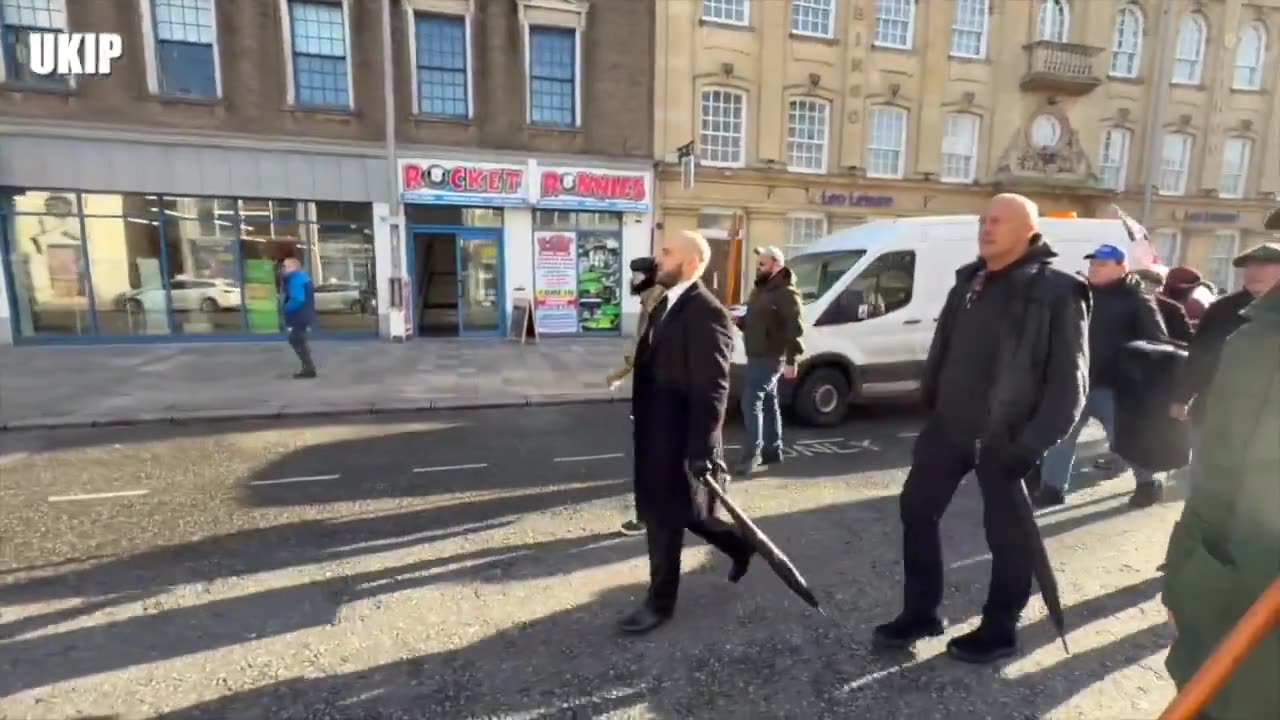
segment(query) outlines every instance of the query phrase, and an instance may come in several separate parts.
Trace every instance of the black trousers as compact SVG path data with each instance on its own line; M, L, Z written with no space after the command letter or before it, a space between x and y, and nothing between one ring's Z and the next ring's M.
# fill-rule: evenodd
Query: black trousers
M964 476L974 469L974 449L958 447L936 424L929 424L917 439L913 455L913 463L900 498L900 513L903 529L905 586L904 591L904 609L909 614L936 617L943 593L943 563L940 533L940 521ZM983 525L992 560L990 583L982 621L1012 633L1030 597L1035 555L1031 540L1025 537L1017 520L1021 505L1029 503L1021 478L979 477L978 482L983 501Z
M289 329L288 341L301 362L302 370L305 373L314 373L316 370L311 355L307 338L308 334L308 328L304 327L293 327Z
M645 604L655 613L669 617L674 613L681 574L681 558L685 529L689 530L731 558L737 559L752 552L752 547L735 525L714 516L710 516L703 520L696 521L685 527L674 526L654 522L646 518L646 535L650 567L650 584Z

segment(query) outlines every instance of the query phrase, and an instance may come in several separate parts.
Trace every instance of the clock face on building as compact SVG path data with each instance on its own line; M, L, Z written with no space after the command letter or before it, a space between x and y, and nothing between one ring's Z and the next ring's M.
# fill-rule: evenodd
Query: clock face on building
M1062 125L1059 119L1052 114L1044 113L1037 116L1032 122L1029 133L1029 140L1035 149L1048 149L1056 147L1062 139Z

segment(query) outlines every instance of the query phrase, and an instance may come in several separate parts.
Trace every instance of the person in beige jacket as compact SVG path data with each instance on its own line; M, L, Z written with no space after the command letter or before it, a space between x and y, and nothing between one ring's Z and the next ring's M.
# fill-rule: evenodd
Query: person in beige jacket
M623 358L624 366L607 375L607 383L611 389L616 389L633 370L636 359L635 354L639 340L647 331L651 311L665 295L665 288L656 284L657 264L653 257L636 258L631 262L632 278L630 285L632 294L639 296L641 307L635 336L628 344ZM625 535L639 535L645 533L645 525L636 517L623 522L621 532Z

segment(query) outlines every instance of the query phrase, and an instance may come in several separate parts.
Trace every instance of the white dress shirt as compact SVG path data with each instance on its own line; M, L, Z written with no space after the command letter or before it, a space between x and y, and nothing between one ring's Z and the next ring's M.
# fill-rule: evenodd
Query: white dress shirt
M666 296L667 306L665 311L669 313L683 293L690 288L695 281L691 280L679 283L667 291ZM664 313L663 319L666 318Z

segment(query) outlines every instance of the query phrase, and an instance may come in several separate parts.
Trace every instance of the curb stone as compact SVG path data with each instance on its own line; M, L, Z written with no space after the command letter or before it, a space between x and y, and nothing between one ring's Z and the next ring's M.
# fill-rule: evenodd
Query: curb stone
M27 418L0 422L0 433L9 432L165 425L196 425L208 423L288 418L357 416L364 415L388 415L451 410L473 410L518 407L548 407L589 404L603 404L630 401L630 394L598 392L557 395L517 396L500 399L470 398L446 398L405 403L369 404L315 408L282 406L267 410L225 410L195 409L187 411L172 410L128 416Z

